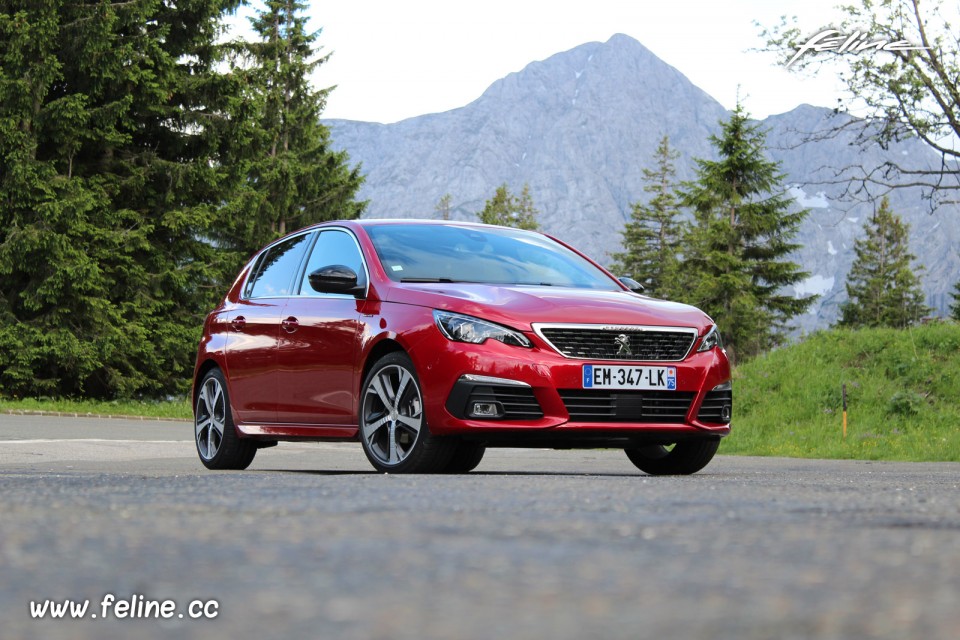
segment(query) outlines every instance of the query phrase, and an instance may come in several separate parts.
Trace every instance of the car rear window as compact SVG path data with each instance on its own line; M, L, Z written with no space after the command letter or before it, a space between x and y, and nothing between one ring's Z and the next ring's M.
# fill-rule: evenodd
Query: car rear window
M293 281L310 240L312 234L302 234L286 240L270 248L260 257L244 290L245 297L251 298L274 297L282 297L291 295Z

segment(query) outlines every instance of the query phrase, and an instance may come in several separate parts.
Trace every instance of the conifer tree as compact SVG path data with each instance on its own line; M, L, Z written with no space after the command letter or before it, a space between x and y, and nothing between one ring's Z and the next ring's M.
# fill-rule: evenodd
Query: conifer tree
M636 203L632 205L631 221L626 224L622 233L624 251L613 255L615 262L610 268L618 275L626 275L643 284L647 292L657 297L669 299L681 295L683 288L679 281L679 263L685 228L676 194L674 162L680 154L670 149L668 136L663 136L654 155L654 169L644 168L643 173L647 184L643 190L653 195L647 204Z
M441 219L446 221L450 220L451 212L452 194L446 193L438 202L435 206L435 210L441 217Z
M903 328L917 321L931 310L923 304L924 298L919 279L910 266L915 257L909 252L908 241L909 226L890 210L889 201L885 196L865 226L866 237L854 241L856 257L847 278L846 287L848 301L842 305L839 325L853 327L877 327L881 326Z
M220 238L221 243L238 251L237 258L242 261L267 242L307 225L328 220L358 218L367 204L355 199L363 180L359 166L350 167L346 152L333 150L329 129L319 121L330 89L314 89L310 83L310 75L329 59L330 54L318 55L315 43L321 31L307 32L306 4L298 0L267 0L262 11L252 17L251 22L258 39L252 42L236 43L235 73L243 86L242 101L233 106L243 117L237 117L233 137L237 144L230 150L230 162L238 176L240 195L226 212L225 238Z
M717 160L697 160L697 179L684 185L680 202L694 211L695 222L687 239L682 267L690 281L683 300L698 305L718 323L730 357L735 360L753 356L777 344L788 321L808 308L817 296L795 297L786 289L809 276L788 257L798 246L793 241L807 210L793 211L793 201L787 194L779 164L765 158L765 134L738 103L729 120L722 122L720 135L710 137L718 156Z
M539 226L537 219L538 211L534 206L528 183L524 185L521 195L517 197L510 192L506 182L496 189L494 196L486 201L484 209L477 214L481 222L488 224L513 227L522 229L537 230Z
M958 282L956 286L952 295L954 301L950 308L951 312L951 318L957 321L960 321L960 282Z
M14 0L0 4L0 389L3 394L107 397L164 394L186 389L203 318L214 283L215 248L206 241L215 211L231 196L225 192L219 153L223 138L216 124L233 94L230 82L217 69L221 17L240 0L73 2L61 0Z

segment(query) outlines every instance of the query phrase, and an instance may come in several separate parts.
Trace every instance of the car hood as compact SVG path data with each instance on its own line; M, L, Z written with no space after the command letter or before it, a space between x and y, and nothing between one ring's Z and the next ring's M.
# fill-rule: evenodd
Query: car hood
M555 287L501 286L461 283L418 284L393 286L385 299L390 302L422 306L475 316L525 331L531 330L532 323L571 323L695 327L701 335L713 321L699 309L688 305L656 299L625 291L603 291Z

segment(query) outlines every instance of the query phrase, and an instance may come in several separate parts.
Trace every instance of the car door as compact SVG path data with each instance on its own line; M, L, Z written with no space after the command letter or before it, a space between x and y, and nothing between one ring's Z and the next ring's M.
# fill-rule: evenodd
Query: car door
M308 233L292 237L266 250L258 259L248 278L240 299L231 311L227 320L230 326L229 336L226 342L226 361L232 402L240 422L252 424L277 423L277 353L282 313L292 290L308 246L314 235Z
M360 321L359 305L363 302L351 295L319 293L313 290L308 281L309 274L320 268L333 265L345 265L358 274L358 282L365 286L367 273L357 241L350 232L340 229L326 229L319 234L301 275L296 294L288 300L282 316L279 344L279 389L278 418L280 422L307 425L354 425L358 369L356 364Z

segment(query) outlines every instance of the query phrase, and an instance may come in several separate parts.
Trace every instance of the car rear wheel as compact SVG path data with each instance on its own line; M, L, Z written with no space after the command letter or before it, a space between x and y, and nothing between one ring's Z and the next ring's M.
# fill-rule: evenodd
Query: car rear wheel
M238 437L233 421L224 377L220 369L214 368L207 373L201 382L195 406L195 441L201 462L209 469L220 470L245 470L251 463L257 451L256 443Z
M486 451L486 447L481 444L469 442L459 442L450 460L444 468L442 472L454 474L470 472L477 467L482 460Z
M720 439L700 439L696 440L681 441L670 447L658 444L625 450L626 455L637 468L651 475L687 475L695 473L703 468L711 461L718 449Z
M405 353L395 352L386 355L375 363L364 381L359 422L362 445L367 458L378 471L393 473L430 473L443 470L453 455L456 443L431 435L423 410L423 402L420 384L412 362Z

